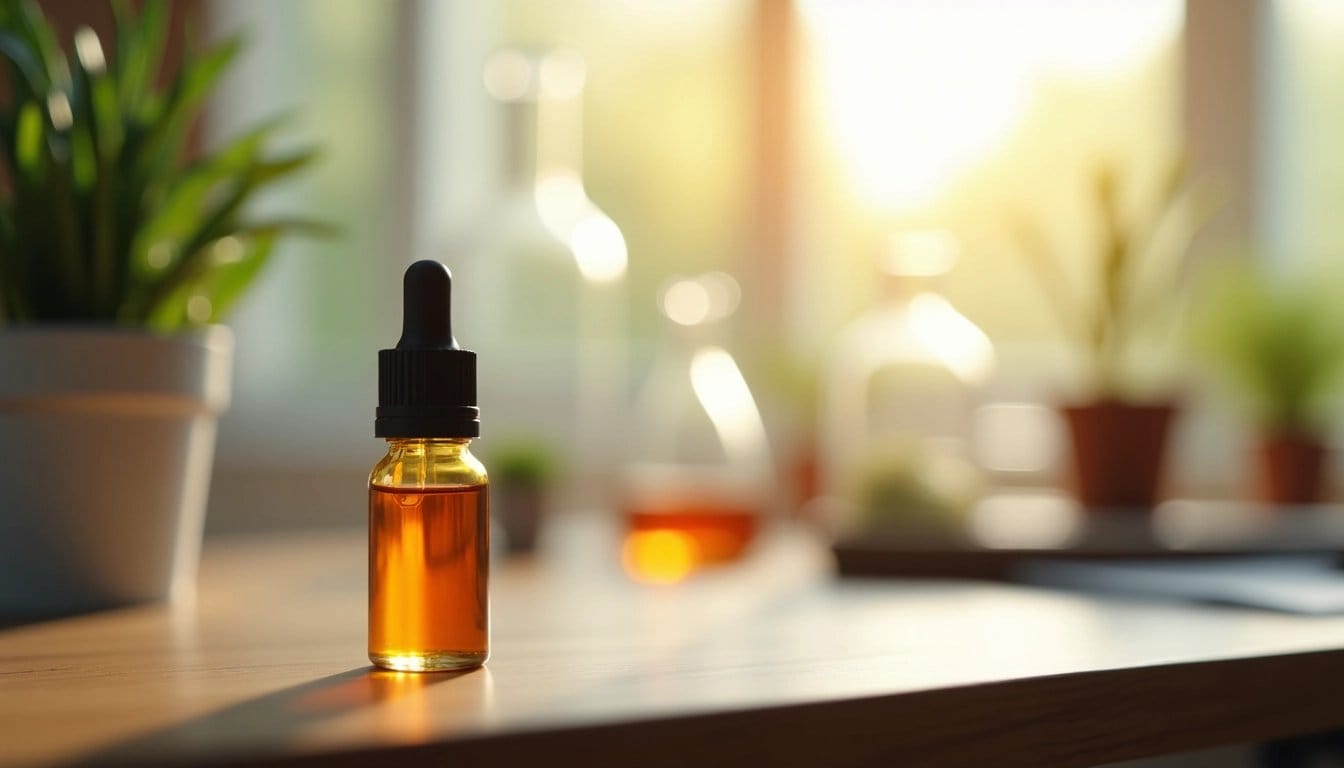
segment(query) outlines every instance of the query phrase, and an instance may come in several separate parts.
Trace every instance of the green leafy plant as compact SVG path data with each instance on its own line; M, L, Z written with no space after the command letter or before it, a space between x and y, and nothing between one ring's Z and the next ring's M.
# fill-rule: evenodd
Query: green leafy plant
M270 149L281 120L267 122L204 155L190 158L189 137L204 100L241 49L237 38L186 55L179 70L159 86L170 11L166 0L147 0L136 14L127 2L111 2L115 20L115 58L108 58L97 34L86 26L75 31L67 52L35 3L28 0L0 1L0 56L6 61L10 102L0 107L0 163L9 183L0 188L0 323L75 322L146 326L163 332L216 321L237 301L265 263L277 238L291 232L320 232L323 226L298 218L255 219L245 210L259 191L309 165L316 156L311 148L281 154Z
M1337 274L1277 275L1243 262L1226 267L1211 276L1197 304L1192 330L1195 352L1214 366L1247 404L1257 422L1268 432L1313 437L1321 436L1341 409L1344 390L1344 307L1339 300L1344 283Z
M919 439L895 439L878 446L855 472L860 519L871 529L903 530L908 533L961 530L971 508L979 498L983 489L977 469L966 461Z
M1196 237L1221 206L1222 194L1210 183L1192 181L1183 154L1172 161L1165 171L1154 196L1132 214L1123 203L1121 172L1106 163L1095 168L1091 180L1091 199L1097 222L1097 244L1087 260L1089 287L1079 291L1072 287L1069 272L1037 223L1020 215L1011 222L1018 244L1048 300L1064 333L1082 350L1090 386L1097 399L1125 399L1124 365L1142 325L1173 320Z
M492 450L489 457L489 463L492 480L499 485L523 488L541 488L546 486L556 474L556 460L554 451L541 441L525 438L507 439L499 446Z

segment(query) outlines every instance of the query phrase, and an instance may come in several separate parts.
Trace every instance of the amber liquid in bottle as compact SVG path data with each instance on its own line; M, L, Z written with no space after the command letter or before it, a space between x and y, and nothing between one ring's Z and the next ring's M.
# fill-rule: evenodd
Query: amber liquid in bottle
M378 666L395 670L418 671L465 669L481 665L487 660L489 635L488 590L489 522L487 486L481 485L415 488L372 485L369 492L369 658Z

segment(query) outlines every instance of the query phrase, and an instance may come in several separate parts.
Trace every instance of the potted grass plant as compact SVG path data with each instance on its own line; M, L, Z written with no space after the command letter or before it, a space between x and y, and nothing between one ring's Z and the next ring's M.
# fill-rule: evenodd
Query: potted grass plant
M311 164L312 150L279 154L272 150L277 123L268 123L207 153L192 153L190 135L203 101L240 49L236 39L186 54L175 73L161 73L170 10L168 2L151 0L137 6L114 2L115 56L88 26L62 41L35 2L0 3L0 47L9 95L0 107L0 401L0 614L58 613L164 598L192 585L199 548L218 417L229 401L232 336L219 322L258 274L278 237L313 226L303 220L254 218L247 207L257 192Z
M505 535L506 551L512 554L528 554L535 551L539 533L548 515L549 495L556 471L554 452L545 443L535 439L520 438L508 441L490 453L491 478L491 508Z
M1344 286L1337 274L1277 274L1244 262L1228 266L1208 280L1207 289L1197 309L1192 335L1196 353L1209 362L1245 405L1257 432L1259 497L1272 505L1302 505L1322 502L1328 486L1328 431L1344 403L1344 306L1338 301Z
M1139 205L1129 204L1120 171L1108 165L1097 166L1091 178L1091 203L1096 223L1095 247L1086 255L1086 288L1076 289L1063 259L1051 248L1047 237L1033 222L1021 217L1014 222L1018 242L1062 329L1080 352L1086 381L1082 396L1058 405L1071 439L1075 493L1085 508L1096 511L1141 511L1152 507L1157 500L1170 430L1178 408L1172 395L1140 395L1132 383L1135 352L1142 338L1174 336L1194 239L1217 210L1219 195L1210 185L1191 181L1184 158L1180 156L1165 169L1157 190Z

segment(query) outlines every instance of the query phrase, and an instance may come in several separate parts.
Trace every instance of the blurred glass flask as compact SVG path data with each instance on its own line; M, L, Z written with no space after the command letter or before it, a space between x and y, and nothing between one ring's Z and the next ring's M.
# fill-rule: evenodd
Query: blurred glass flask
M940 526L972 501L977 477L968 459L972 422L981 387L992 371L995 353L987 336L937 291L936 281L956 264L959 246L953 234L938 229L895 233L878 259L886 294L878 305L846 327L838 337L822 386L822 423L821 482L827 517L843 529L859 525Z
M676 582L700 567L735 561L745 555L770 508L775 486L768 442L760 413L739 366L721 340L724 322L736 309L740 287L731 276L718 272L670 282L659 297L665 332L651 371L638 399L623 492L623 510L626 533L622 556L628 572L637 579L655 582Z
M586 69L582 56L562 49L533 53L504 48L488 58L482 75L487 92L503 107L504 185L470 265L470 277L490 299L465 307L464 327L493 353L480 364L480 405L502 415L499 432L539 439L554 446L572 446L572 489L593 488L604 466L611 466L615 457L614 438L601 425L620 422L624 414L612 412L627 400L625 278L627 259L626 243L619 227L588 198L582 178L582 116Z

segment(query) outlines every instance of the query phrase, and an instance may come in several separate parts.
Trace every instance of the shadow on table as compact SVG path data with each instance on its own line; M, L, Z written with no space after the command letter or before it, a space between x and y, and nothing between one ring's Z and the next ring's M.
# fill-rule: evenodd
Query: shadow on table
M35 624L59 620L72 617L71 616L57 615L28 616L8 615L0 614L0 631L15 629Z
M33 625L72 620L101 615L136 607L135 605L109 607L97 610L76 610L52 613L0 613L0 631L22 628Z
M175 763L221 762L240 761L255 753L283 751L304 730L321 721L376 704L414 695L428 687L473 674L489 674L481 670L453 673L404 673L387 671L365 666L324 677L251 700L84 755L72 765L138 765L164 762Z

